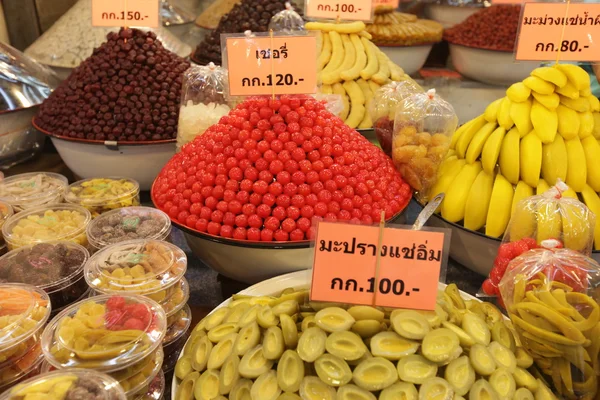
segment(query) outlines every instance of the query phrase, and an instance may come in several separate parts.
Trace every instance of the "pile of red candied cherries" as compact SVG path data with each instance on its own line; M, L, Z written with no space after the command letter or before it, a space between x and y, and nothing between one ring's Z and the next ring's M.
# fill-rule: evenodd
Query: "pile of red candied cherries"
M166 164L153 185L152 198L157 207L164 211L175 221L197 231L227 238L254 241L298 241L312 238L315 231L311 227L315 220L342 221L357 224L371 224L379 222L383 210L387 220L403 210L411 198L411 189L394 167L391 159L357 132L344 124L342 120L327 111L323 103L308 96L285 96L275 99L264 97L247 99L191 143L187 145Z

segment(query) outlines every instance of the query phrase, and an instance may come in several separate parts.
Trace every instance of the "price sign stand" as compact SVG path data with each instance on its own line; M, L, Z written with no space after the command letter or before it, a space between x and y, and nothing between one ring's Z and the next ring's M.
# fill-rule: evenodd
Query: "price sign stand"
M567 1L563 3L548 3L528 2L523 5L515 53L515 61L556 61L588 61L595 62L600 61L600 3L584 3Z
M160 0L92 0L92 26L97 27L126 27L133 26L140 27L157 28L161 25L160 12Z
M285 94L313 94L317 92L316 64L317 58L317 41L316 34L312 32L301 33L290 35L279 35L271 32L267 33L221 34L221 42L223 58L222 65L226 66L228 70L229 93L231 97L258 95L269 95L273 96Z
M451 230L423 227L424 222L435 210L441 201L443 195L434 199L422 212L414 226L385 225L384 221L377 226L368 226L326 222L318 222L310 295L311 301L339 302L365 305L426 310L434 310L435 306L439 281L444 282L451 236Z
M339 22L342 21L358 21L369 22L373 21L375 4L374 0L305 0L304 16L308 19L313 20L330 20Z

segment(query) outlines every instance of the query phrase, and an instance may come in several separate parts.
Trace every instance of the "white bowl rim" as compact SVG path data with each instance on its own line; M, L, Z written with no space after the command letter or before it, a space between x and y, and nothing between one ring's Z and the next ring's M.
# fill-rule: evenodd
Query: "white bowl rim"
M515 52L512 50L499 50L482 48L460 44L454 43L445 39L443 39L447 41L450 46L462 47L468 49L482 51L486 52L499 53L511 54Z

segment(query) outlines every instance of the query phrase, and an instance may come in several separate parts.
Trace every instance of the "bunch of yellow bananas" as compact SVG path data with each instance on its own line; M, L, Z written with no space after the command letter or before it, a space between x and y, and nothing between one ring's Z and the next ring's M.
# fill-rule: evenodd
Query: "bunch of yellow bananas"
M441 206L442 217L452 222L462 222L466 228L474 230L485 228L486 235L497 237L502 236L519 200L534 194L544 192L560 178L570 187L565 196L581 199L599 218L595 230L595 248L600 249L600 128L600 101L590 93L590 76L579 66L568 64L558 64L551 67L538 67L524 80L507 88L506 96L491 103L483 114L461 126L453 136L448 156L440 168L438 181L429 198L445 191L446 196ZM561 225L552 219L549 224Z

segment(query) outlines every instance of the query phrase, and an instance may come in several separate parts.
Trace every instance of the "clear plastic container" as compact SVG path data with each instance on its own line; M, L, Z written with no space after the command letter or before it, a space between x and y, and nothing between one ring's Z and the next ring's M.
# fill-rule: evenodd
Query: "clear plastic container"
M185 307L189 299L190 293L190 289L188 281L183 277L180 281L169 290L169 296L159 303L163 308L167 316L167 328L173 323L172 317L178 312Z
M155 302L143 296L125 294L120 296L106 295L93 297L68 307L51 321L42 336L42 348L48 362L57 369L73 367L93 369L107 373L121 370L132 365L153 353L162 342L166 331L166 316L163 309Z
M166 383L164 374L161 370L151 383L146 393L137 396L134 400L159 400L163 399L164 391L165 393Z
M107 400L125 400L126 398L123 390L116 380L107 375L93 371L78 369L65 370L49 372L29 379L15 386L10 390L1 395L0 400L23 400L48 398L49 400L82 399Z
M48 172L33 172L11 176L5 179L0 182L0 200L9 204L13 207L16 212L48 204L61 203L67 190L68 185L68 181L66 177L59 174Z
M167 331L163 342L163 346L167 347L183 335L190 327L192 314L189 305L185 304L184 303L184 307L167 319Z
M10 250L36 243L43 243L59 241L71 241L87 247L86 227L91 220L91 215L88 210L80 206L72 204L56 204L48 206L43 206L26 210L14 215L8 219L2 228L2 234Z
M53 307L61 308L76 301L87 291L88 287L83 276L83 268L89 257L87 249L80 245L72 242L57 242L55 243L41 243L18 248L0 257L0 281L26 283L44 290L49 296Z
M107 212L92 221L87 228L87 234L90 245L94 251L101 249L109 245L133 239L146 239L165 240L171 232L172 227L170 219L166 213L157 209L149 207L127 207Z
M82 279L87 289L85 291L77 300L69 304L62 307L56 309L52 309L51 316L51 318L53 318L60 313L66 309L71 304L79 302L88 298L93 297L91 294L95 292L88 286L86 281L85 283L85 279L82 275Z
M125 392L128 399L134 398L138 395L147 392L150 385L154 378L161 372L164 359L164 352L160 346L145 363L140 363L140 367L127 372L130 374L126 375L120 372L111 375L119 381Z
M163 346L163 350L165 353L165 357L162 368L163 372L167 374L174 370L180 355L184 348L186 343L190 336L189 331L185 331L182 335L171 343Z
M3 237L1 233L1 229L4 224L8 218L10 218L14 213L14 211L11 205L5 202L0 201L0 253L3 249L5 250L6 249L6 245Z
M78 204L90 210L94 218L105 212L122 207L138 206L140 202L139 194L140 190L138 182L132 179L119 177L109 177L105 178L92 178L78 181L70 185L64 200L69 203Z
M37 375L41 372L42 365L44 360L44 356L41 350L40 342L36 342L34 346L26 353L19 358L1 368L0 369L0 393L4 392L20 382Z
M174 286L179 283L187 268L187 258L184 252L175 245L163 241L144 239L137 239L115 244L104 248L92 256L86 265L84 274L89 286L97 292L106 294L129 293L144 295L161 304L172 296L177 290Z
M37 342L42 329L49 317L51 308L48 295L42 290L30 285L14 283L2 283L0 287L0 369L12 363L29 351Z

